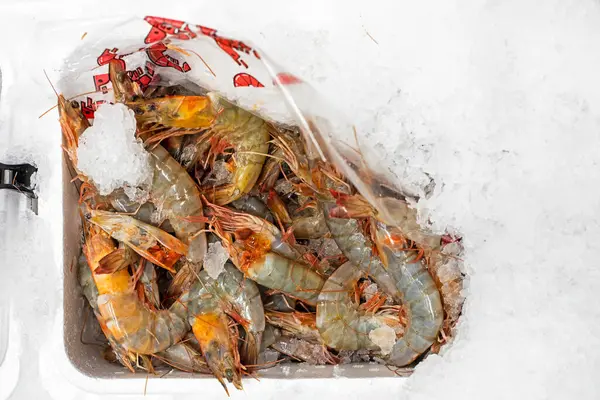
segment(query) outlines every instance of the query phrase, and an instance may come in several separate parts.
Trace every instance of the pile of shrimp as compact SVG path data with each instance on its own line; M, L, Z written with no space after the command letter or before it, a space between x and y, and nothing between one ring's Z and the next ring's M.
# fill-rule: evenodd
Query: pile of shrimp
M267 121L204 89L192 94L187 88L151 86L144 91L131 80L118 62L111 62L108 69L116 101L135 111L137 135L149 153L153 169L148 201L140 204L130 200L121 188L104 197L77 167L78 137L91 125L78 107L59 94L58 105L64 148L80 196L78 213L83 222L82 250L78 265L80 286L106 341L105 357L132 371L143 370L153 374L168 367L192 373L214 375L227 391L227 382L242 390L242 378L285 361L324 364L379 362L402 374L410 373L415 365L430 353L437 353L451 340L462 308L461 238L434 234L417 224L417 215L400 192L387 189L379 194L388 211L384 218L330 162L310 158L298 128ZM215 279L202 268L209 243L221 245L230 257Z

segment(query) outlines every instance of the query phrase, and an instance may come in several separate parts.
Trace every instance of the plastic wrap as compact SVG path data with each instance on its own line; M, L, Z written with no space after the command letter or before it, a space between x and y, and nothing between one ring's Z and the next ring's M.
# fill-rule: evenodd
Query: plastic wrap
M325 102L313 87L278 65L250 42L232 39L209 27L158 17L147 17L142 20L134 19L106 31L87 34L85 44L76 49L65 61L63 76L57 87L65 97L79 103L84 114L91 120L98 105L115 100L108 74L108 63L114 59L121 60L133 80L145 89L149 86L168 86L181 85L193 92L199 90L214 91L267 120L282 124L299 127L305 139L311 158L332 162L349 181L386 217L390 214L385 204L380 201L382 186L394 187L386 178L376 175L369 163L376 165L376 157L361 147L355 128Z
M318 193L316 207L326 215L327 227L350 262L336 271L334 282L324 284L333 293L345 292L346 286L357 282L361 275L371 275L386 294L398 303L419 303L408 311L409 315L417 313L426 333L419 333L417 323L405 332L405 340L399 340L392 346L378 345L387 332L373 333L377 326L367 322L365 348L387 348L382 361L401 367L411 364L436 343L444 314L441 296L435 288L434 280L423 262L405 264L403 252L406 244L415 245L439 257L443 243L442 237L426 231L418 224L415 211L409 207L410 198L404 193L378 168L370 168L377 160L360 145L355 128L327 105L310 85L281 67L249 42L232 39L209 27L158 17L148 17L129 21L112 29L89 33L85 42L66 59L57 89L92 122L100 104L116 102L109 74L108 63L118 63L144 92L174 87L194 95L214 94L262 118L275 126L297 129L301 134L306 155L307 170ZM66 183L64 197L65 238L64 249L65 271L65 339L67 355L76 368L85 374L101 378L119 376L119 369L116 365L109 366L90 350L77 343L75 339L81 324L81 310L73 309L69 299L77 291L76 276L68 267L79 255L79 237L81 230L76 217L76 192ZM364 235L357 218L371 218L370 238ZM338 297L320 297L318 306L326 311ZM388 274L385 268L396 262L400 266ZM371 240L387 244L385 249L375 247ZM382 365L376 372L388 375ZM358 234L359 240L343 241ZM334 182L322 186L319 179ZM453 282L461 279L459 274L450 278ZM72 178L65 170L65 183ZM342 342L338 349L347 349ZM337 277L344 278L340 286ZM173 341L181 340L179 334Z

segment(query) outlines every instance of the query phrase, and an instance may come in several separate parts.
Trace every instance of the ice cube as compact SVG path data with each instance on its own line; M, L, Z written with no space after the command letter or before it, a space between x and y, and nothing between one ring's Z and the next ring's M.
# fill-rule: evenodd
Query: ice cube
M209 276L213 279L217 279L220 274L224 271L225 264L229 257L228 253L222 246L221 242L215 242L209 244L208 249L204 257L204 268Z
M378 292L378 287L376 283L372 283L365 287L365 288L363 292L365 298L367 302Z
M381 352L384 356L390 353L396 341L396 334L393 328L386 325L383 325L369 332L369 339L375 344L380 347Z

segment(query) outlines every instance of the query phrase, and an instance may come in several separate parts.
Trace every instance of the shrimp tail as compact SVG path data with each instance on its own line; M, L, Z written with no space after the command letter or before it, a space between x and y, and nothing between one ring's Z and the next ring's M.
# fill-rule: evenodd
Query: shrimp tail
M94 273L98 275L105 274L111 274L121 270L127 267L131 264L132 260L129 255L130 254L125 248L117 249L103 257L99 262L99 266L95 269Z
M188 246L176 238L164 231L151 225L135 219L129 216L103 211L96 210L88 212L86 216L92 223L98 226L116 239L124 243L141 256L156 265L166 269L171 272L175 273L174 264L182 255L187 253ZM151 247L148 243L152 243Z
M255 232L259 232L264 225L268 223L267 221L246 213L240 213L219 205L208 203L208 206L212 208L214 215L218 220L220 225L225 231L232 232L244 229L248 229Z
M288 226L292 223L292 220L285 205L281 199L275 191L272 188L269 192L267 201L267 205L271 211L276 217L281 224Z
M329 211L332 216L338 218L364 218L374 216L376 215L376 211L361 195L351 195L343 193L330 189L329 191L336 201L336 207L334 207Z
M168 288L167 293L168 297L173 299L178 298L190 287L197 278L201 268L203 264L199 263L195 263L187 262L177 272Z
M241 350L242 360L243 364L248 365L256 365L258 362L258 356L259 356L262 339L262 332L253 333L251 332L247 332L245 339L242 343Z
M240 192L239 195L233 195L236 189L234 184L230 183L231 184L226 184L205 190L205 195L208 200L218 205L225 205L231 202L236 200L244 194Z

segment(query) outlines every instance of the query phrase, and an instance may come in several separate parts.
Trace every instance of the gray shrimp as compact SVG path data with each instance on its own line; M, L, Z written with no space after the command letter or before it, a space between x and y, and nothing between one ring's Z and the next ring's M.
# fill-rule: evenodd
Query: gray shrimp
M274 222L273 216L267 206L259 197L247 195L230 203L230 204L238 210L249 214L266 220L272 223Z
M226 264L225 269L217 279L211 279L205 271L200 272L198 281L173 305L178 311L178 315L186 314L194 335L198 341L209 367L213 373L226 389L224 378L233 383L236 388L242 389L241 380L241 368L237 360L237 348L233 345L234 341L230 335L228 314L239 316L239 321L246 332L246 336L241 353L244 363L253 365L257 363L265 324L262 301L258 289L254 283L244 279L243 274L230 264Z
M325 345L313 343L303 339L287 336L283 336L271 345L272 348L292 358L306 362L312 365L323 365L330 364L334 365L339 363L339 359L331 353L329 351Z
M194 181L183 167L169 155L167 151L161 146L157 146L150 152L154 165L153 179L150 190L150 199L160 213L162 217L168 219L175 232L175 236L188 246L187 259L193 262L202 262L207 249L206 236L204 232L204 224L201 220L203 216L203 208L200 193Z

